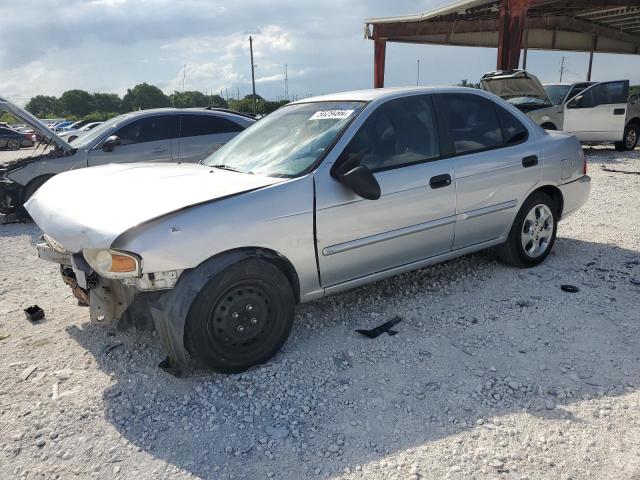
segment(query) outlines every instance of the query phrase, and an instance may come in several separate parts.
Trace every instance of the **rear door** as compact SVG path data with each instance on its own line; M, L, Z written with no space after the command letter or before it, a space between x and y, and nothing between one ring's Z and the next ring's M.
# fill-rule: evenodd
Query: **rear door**
M178 136L178 114L165 114L161 115L151 115L135 119L118 128L113 134L120 139L120 145L116 146L110 151L103 151L101 142L89 152L88 166L93 166L111 163L121 163L150 161L157 162L169 162L173 161L171 146L171 139Z
M585 90L565 104L563 130L573 133L580 141L601 141L610 142L623 140L629 88L629 81L614 81L596 84Z
M182 113L180 117L180 137L174 141L174 150L177 154L177 160L181 162L199 162L214 152L244 129L245 127L234 121L221 115L196 113Z
M513 113L496 103L477 94L438 94L438 105L446 131L449 135L449 147L453 152L456 193L456 220L453 251L496 239L505 234L523 196L539 179L539 161L534 142L528 140L534 134Z

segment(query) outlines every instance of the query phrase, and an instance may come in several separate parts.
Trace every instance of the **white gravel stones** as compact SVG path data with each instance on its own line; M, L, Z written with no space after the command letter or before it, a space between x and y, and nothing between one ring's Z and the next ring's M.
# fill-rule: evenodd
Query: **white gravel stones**
M0 331L12 333L0 346L0 478L139 478L252 480L257 479L447 480L630 478L637 474L637 433L640 422L640 326L637 315L640 287L630 280L640 277L640 176L601 172L599 163L640 171L640 152L622 154L604 148L587 151L594 185L589 205L560 224L558 241L545 265L524 272L503 266L486 253L451 261L299 307L291 339L268 366L230 377L197 370L178 380L155 367L165 354L155 334L90 325L87 310L77 306L54 265L36 260L32 247L41 233L32 225L0 226ZM371 328L396 315L403 317L396 336L369 340L354 333L355 328ZM47 311L47 318L37 325L26 322L21 309L35 301ZM560 291L560 284L575 284L581 291L573 295ZM25 381L20 374L37 365Z

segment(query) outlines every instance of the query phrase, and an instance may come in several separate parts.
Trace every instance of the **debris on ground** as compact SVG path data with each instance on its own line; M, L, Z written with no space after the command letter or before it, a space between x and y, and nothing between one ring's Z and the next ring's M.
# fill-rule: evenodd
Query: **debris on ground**
M20 379L23 381L26 381L37 368L37 366L35 365L31 365L23 370L20 375Z
M34 322L41 320L45 317L44 311L37 305L33 305L24 309L24 311L26 316L29 321Z
M576 293L580 291L578 287L574 285L566 284L560 286L561 290L570 293Z
M393 319L382 324L377 327L368 330L364 329L357 329L356 332L361 334L369 338L374 339L383 333L388 333L389 336L395 336L399 331L391 330L394 326L403 321L401 317L395 316Z

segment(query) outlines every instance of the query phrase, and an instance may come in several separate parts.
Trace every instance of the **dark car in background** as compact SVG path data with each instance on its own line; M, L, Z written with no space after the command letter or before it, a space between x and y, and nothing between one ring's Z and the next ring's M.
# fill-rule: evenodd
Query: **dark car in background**
M24 133L4 126L0 126L0 149L17 150L23 147L32 147L35 145L36 137L33 132L28 132Z

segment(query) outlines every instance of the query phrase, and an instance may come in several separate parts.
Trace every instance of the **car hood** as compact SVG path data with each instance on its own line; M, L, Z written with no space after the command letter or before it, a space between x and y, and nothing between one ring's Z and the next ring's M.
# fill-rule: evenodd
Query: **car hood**
M543 86L536 76L528 73L512 75L507 74L481 79L481 87L485 90L490 92L506 100L522 97L531 97L542 101L551 105L550 100Z
M183 208L253 190L283 181L284 179L228 171L195 164L138 163L125 165L115 164L66 172L55 176L44 184L25 204L27 211L39 227L68 251L77 252L85 248L109 248L117 237L132 227Z
M1 97L0 98L0 110L3 110L18 118L32 128L38 133L56 145L66 150L71 150L73 147L63 139L56 134L37 118L25 110L18 106Z

